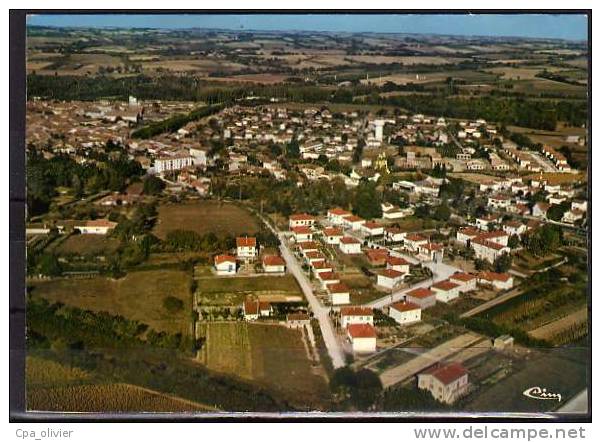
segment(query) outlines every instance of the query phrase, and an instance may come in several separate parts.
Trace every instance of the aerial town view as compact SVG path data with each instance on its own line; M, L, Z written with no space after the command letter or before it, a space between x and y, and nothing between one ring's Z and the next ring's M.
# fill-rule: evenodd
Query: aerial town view
M201 414L227 412L438 412L560 412L586 403L589 380L589 45L583 18L584 39L540 38L393 32L266 30L205 24L166 27L111 25L50 25L38 14L27 23L26 184L27 311L26 404L30 411L89 412L181 412Z

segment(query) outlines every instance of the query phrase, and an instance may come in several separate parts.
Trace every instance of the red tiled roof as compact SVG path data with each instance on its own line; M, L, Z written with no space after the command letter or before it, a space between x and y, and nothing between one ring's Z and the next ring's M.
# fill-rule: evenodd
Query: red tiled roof
M434 243L427 243L419 247L429 250L434 251L443 249L443 245L442 244Z
M256 247L256 238L254 237L239 237L237 238L236 239L236 243L237 247Z
M495 280L504 282L508 281L511 277L511 275L507 273L500 273L488 271L484 271L486 272L481 272L478 274L478 278L483 279L485 279L489 281L493 281Z
M218 255L214 257L214 262L216 265L225 262L236 262L236 258L230 255Z
M374 229L384 227L380 224L375 222L366 222L364 225L364 227L370 229Z
M102 227L113 228L118 224L115 222L113 222L106 219L99 219L95 220L89 220L84 222L85 227Z
M323 269L327 268L331 269L333 267L326 261L316 261L311 264L314 269Z
M353 215L351 215L345 218L349 222L359 222L364 221L364 219L360 217Z
M262 260L263 264L263 265L270 266L280 266L285 265L285 262L283 258L277 255L265 255Z
M302 321L309 320L310 318L308 314L304 313L291 313L286 316L288 322L289 321Z
M332 208L334 209L329 209L328 212L329 213L333 215L343 216L346 215L350 215L351 213L343 209L339 208Z
M419 306L413 303L409 302L400 302L398 303L392 304L391 307L398 311L403 312L421 309Z
M411 264L403 258L394 256L389 256L387 259L387 263L392 266L409 265Z
M393 279L400 277L405 274L402 272L401 272L391 269L388 269L381 271L379 274L385 277Z
M323 234L327 236L343 236L343 232L342 229L336 228L326 228L323 230Z
M318 274L319 279L320 279L323 281L335 280L339 280L339 275L333 272L323 272Z
M316 259L323 258L325 261L325 258L323 254L318 251L310 251L305 254L305 256L309 259Z
M294 214L289 217L289 220L295 221L308 220L313 220L317 219L313 216L305 213L300 213L302 214Z
M370 261L385 260L388 256L389 254L388 250L384 249L370 249L365 252L365 253Z
M506 247L498 243L477 237L477 238L472 239L472 243L480 244L481 245L491 249L500 250Z
M412 234L414 233L406 235L405 240L410 241L416 242L427 241L427 238L424 237L418 234Z
M349 335L353 338L376 338L377 336L375 329L372 325L368 324L350 324L347 329Z
M259 310L259 304L256 300L248 299L244 301L244 313L248 315L251 315L258 314Z
M435 296L435 293L431 290L426 288L420 287L421 288L414 289L406 293L407 296L411 296L411 297L423 299L428 297Z
M373 309L367 307L355 306L349 306L345 307L342 307L340 311L341 316L373 316Z
M334 284L330 284L327 289L329 293L348 293L349 289L347 285L343 283L338 283Z
M473 280L476 279L476 276L472 274L468 273L459 273L459 272L452 275L451 278L457 280L465 282L468 282Z
M471 237L477 236L482 232L478 229L477 228L468 226L469 227L463 227L458 230L458 232L463 234L467 236L473 236Z
M460 286L457 284L453 283L448 280L444 280L432 285L433 289L434 288L440 289L446 291L452 290L453 289Z
M459 363L452 363L447 365L441 366L437 366L427 370L425 373L429 374L437 378L441 382L445 385L447 385L453 382L467 374L467 370Z
M341 243L346 244L360 244L360 241L352 237L344 236L346 237L341 238L340 241Z
M302 242L298 243L298 246L303 250L314 250L318 249L317 243L313 241L304 241L306 242Z
M312 231L310 227L306 226L297 226L290 229L296 234L308 234L312 233Z

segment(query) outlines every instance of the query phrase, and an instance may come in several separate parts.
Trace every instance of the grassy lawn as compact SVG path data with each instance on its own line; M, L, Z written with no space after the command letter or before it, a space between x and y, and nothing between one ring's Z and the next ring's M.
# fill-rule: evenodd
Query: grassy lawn
M199 201L192 203L177 204L169 203L160 205L158 209L158 220L153 233L163 240L169 231L178 229L195 231L200 234L211 232L218 234L238 235L245 234L254 234L260 229L256 218L244 209L232 203L222 203L215 201Z
M320 370L312 367L306 352L301 331L274 325L252 324L244 322L226 322L222 323L207 323L203 325L207 340L203 350L203 361L210 369L239 376L257 383L280 394L290 402L307 404L319 407L327 398L328 388Z
M56 248L55 252L61 255L99 256L114 252L118 248L120 243L118 239L106 237L105 235L71 235Z
M303 298L301 290L295 278L291 275L286 275L282 276L233 277L214 277L202 278L197 280L197 298L201 305L239 306L247 295L252 294L261 296L262 299L276 301L278 300L285 301L287 297Z
M58 302L84 309L95 311L105 311L111 314L121 315L129 319L137 320L148 325L158 331L186 334L190 334L190 325L191 297L189 293L189 278L184 272L175 270L155 270L130 273L125 277L116 281L106 277L97 277L89 279L57 279L33 283L33 295L43 297L51 301ZM163 299L168 296L173 296L180 299L184 302L184 307L179 313L168 313L163 306Z

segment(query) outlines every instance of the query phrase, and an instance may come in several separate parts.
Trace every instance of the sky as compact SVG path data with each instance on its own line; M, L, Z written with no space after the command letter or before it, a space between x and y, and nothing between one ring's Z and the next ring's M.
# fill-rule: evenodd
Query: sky
M140 15L125 14L121 15L57 15L45 14L28 16L28 24L49 26L112 27L134 28L138 27L178 29L187 28L205 28L239 30L300 31L367 32L403 33L488 36L509 36L543 38L557 38L571 40L587 40L587 15L515 14L510 15L494 14L431 15L405 14L370 15L366 14L306 14L300 15L280 14L212 15L208 14Z

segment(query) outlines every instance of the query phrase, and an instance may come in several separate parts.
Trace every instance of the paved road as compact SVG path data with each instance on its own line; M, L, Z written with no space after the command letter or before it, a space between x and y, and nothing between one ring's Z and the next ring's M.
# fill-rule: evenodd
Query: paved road
M379 375L384 389L403 381L427 368L440 360L447 358L463 350L481 340L482 336L470 332L454 338L410 360L404 364L394 367L384 371Z
M280 239L280 251L282 256L286 262L288 270L297 280L315 316L319 322L321 331L326 347L331 358L334 368L339 368L345 366L345 357L341 344L337 338L329 314L330 308L322 305L314 294L312 286L309 280L303 271L298 261L288 247L286 239L283 233L276 231L266 219L261 217L266 226Z
M519 295L523 294L523 289L520 287L516 287L508 292L482 304L460 315L461 318L465 318L470 317L482 312Z

